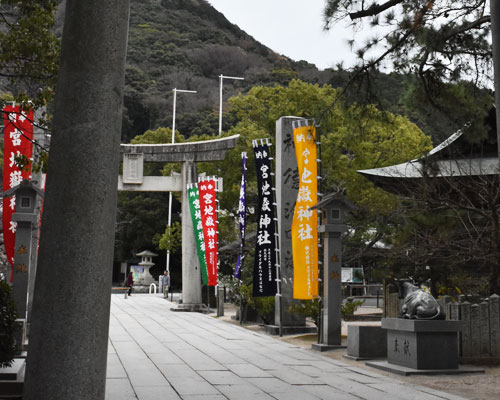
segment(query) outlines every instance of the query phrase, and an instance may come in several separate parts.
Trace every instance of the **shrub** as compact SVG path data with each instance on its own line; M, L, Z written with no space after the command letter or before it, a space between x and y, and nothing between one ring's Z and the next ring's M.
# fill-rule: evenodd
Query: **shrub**
M235 303L239 306L243 301L243 307L248 307L255 310L265 324L272 324L274 320L275 296L263 297L253 297L252 292L253 284L248 285L242 284L239 288L239 296L237 296L237 300Z
M300 303L291 305L288 311L307 317L312 318L316 325L319 326L319 299L315 299L311 300L301 300ZM364 302L364 300L358 301L354 301L351 297L347 298L345 303L341 305L341 311L342 319L347 320L352 316L359 306L360 307Z
M345 302L341 307L341 311L342 317L344 320L348 320L349 318L353 316L355 310L356 311L363 303L364 305L364 300L354 301L354 299L350 297L348 297Z
M293 304L289 307L289 311L296 314L301 315L307 318L307 317L312 318L318 328L319 324L319 298L311 300L302 300L298 303Z
M10 286L6 282L0 281L0 367L11 366L13 360L16 352L15 334L17 313L16 306L12 298Z

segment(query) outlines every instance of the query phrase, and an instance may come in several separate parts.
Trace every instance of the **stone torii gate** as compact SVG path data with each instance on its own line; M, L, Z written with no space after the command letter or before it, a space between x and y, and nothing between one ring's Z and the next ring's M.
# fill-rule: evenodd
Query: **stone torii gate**
M118 190L125 191L182 191L182 197L182 304L177 308L183 311L202 311L206 306L202 303L201 276L196 250L192 222L187 195L187 184L197 182L196 162L206 162L223 160L227 151L235 147L240 135L235 135L228 137L205 141L170 144L121 144L121 151L123 158L123 176L119 176ZM171 163L176 162L182 163L182 172L180 176L143 176L143 162Z

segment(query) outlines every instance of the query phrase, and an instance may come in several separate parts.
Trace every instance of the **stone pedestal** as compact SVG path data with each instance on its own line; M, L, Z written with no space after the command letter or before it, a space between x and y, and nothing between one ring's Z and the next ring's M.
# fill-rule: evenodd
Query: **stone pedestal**
M348 327L347 344L347 353L346 357L357 360L362 360L380 358L385 358L387 355L387 331L379 326L372 326L350 325Z
M457 369L459 360L458 353L458 333L461 329L462 323L458 321L416 320L392 318L383 318L381 327L387 330L387 359L388 363L416 369Z
M416 320L392 318L383 318L381 327L387 330L387 363L368 362L366 365L405 375L417 374L421 371L426 374L439 374L448 373L453 374L467 372L484 372L484 370L459 369L458 333L462 328L462 321L436 320Z
M23 391L25 368L26 363L24 359L17 358L13 360L11 367L0 367L0 394L1 398L21 398Z
M205 314L209 313L209 309L208 309L207 305L200 303L195 303L187 304L181 303L183 304L179 304L176 308L172 308L169 310L176 312L194 312L205 313Z

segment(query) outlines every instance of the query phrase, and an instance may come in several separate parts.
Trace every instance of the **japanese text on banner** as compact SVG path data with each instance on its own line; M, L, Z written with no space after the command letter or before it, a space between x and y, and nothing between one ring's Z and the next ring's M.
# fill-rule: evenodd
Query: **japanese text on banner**
M317 170L316 131L314 126L301 126L293 130L299 177L299 186L292 225L293 279L293 298L298 299L312 299L318 297L318 258L317 211L310 208L317 204Z
M23 111L20 106L7 106L3 108L4 124L4 155L3 190L5 191L20 184L23 179L30 179L31 164L22 170L20 170L16 163L16 157L23 156L28 159L32 158L33 147L32 143L33 137L33 111ZM3 198L3 214L2 218L5 250L8 260L13 268L14 261L15 237L17 223L12 220L12 215L15 211L15 196ZM11 283L13 278L13 274L11 274Z
M205 246L204 236L202 223L198 188L195 183L192 187L188 186L188 196L193 227L193 230L197 252L203 283L204 285L208 285L208 277L206 261Z
M205 246L205 252L209 286L216 286L218 281L217 272L218 274L218 254L217 215L216 192L216 184L215 179L209 179L207 180L203 180L198 183L200 209L202 222Z
M242 153L242 176L240 188L240 193L238 211L238 220L240 232L241 241L240 245L240 249L237 260L234 276L237 279L241 279L241 270L243 258L243 250L245 242L245 234L246 212L246 165L247 157L246 153Z
M258 201L257 230L257 240L255 252L253 283L253 297L266 296L273 296L277 293L276 274L276 255L274 213L274 198L272 188L271 169L271 165L269 157L269 148L267 144L262 144L258 145L258 142L254 142L254 153L257 172Z

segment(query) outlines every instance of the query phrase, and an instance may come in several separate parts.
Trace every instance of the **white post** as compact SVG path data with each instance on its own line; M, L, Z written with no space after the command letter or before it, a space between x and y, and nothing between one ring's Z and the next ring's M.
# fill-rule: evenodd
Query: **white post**
M173 100L173 115L172 126L171 139L171 143L174 144L175 142L175 126L176 108L176 100L177 90L175 87L173 90L174 95Z
M180 90L175 88L172 90L174 94L173 101L173 111L172 130L171 143L174 144L175 142L175 129L176 109L176 98L177 92L184 93L197 93L197 91L187 90ZM169 196L168 219L168 227L171 227L171 220L172 198L172 192L169 192ZM170 264L170 252L171 251L167 250L166 261L166 269L170 276L169 262Z
M225 76L221 74L219 77L220 81L220 96L219 115L219 136L221 135L222 129L222 115L223 95L223 79L225 79L244 80L244 78L240 77L235 77Z

